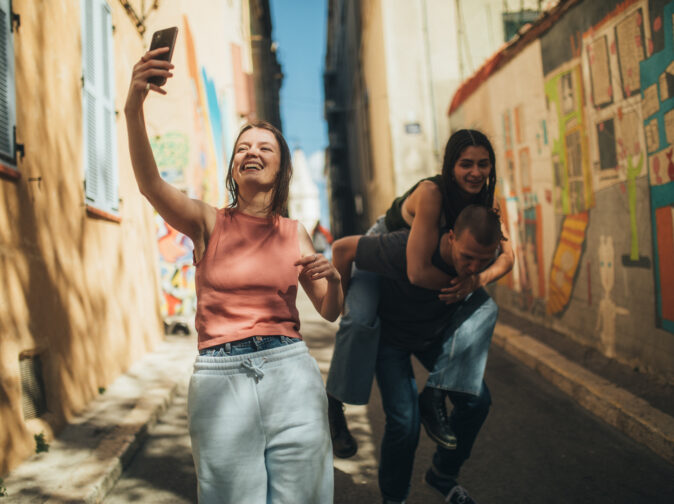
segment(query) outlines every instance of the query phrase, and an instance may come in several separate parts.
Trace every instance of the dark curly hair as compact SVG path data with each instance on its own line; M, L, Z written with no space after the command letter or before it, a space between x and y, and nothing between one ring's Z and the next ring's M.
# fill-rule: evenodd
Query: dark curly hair
M226 186L231 195L231 201L227 208L234 208L238 205L239 197L239 192L238 185L234 179L233 174L233 164L238 142L243 133L254 128L267 130L273 133L279 145L281 157L280 162L280 166L272 193L272 198L268 208L272 215L276 215L283 216L287 215L287 208L290 180L292 176L292 161L289 147L280 130L270 123L266 121L254 121L243 126L235 140L226 178Z
M496 185L496 167L494 150L488 138L481 131L468 129L461 129L451 135L446 145L442 169L442 177L446 218L449 223L453 223L467 202L492 207L494 203L494 193ZM491 165L491 170L486 183L480 192L468 201L461 193L454 176L454 168L464 150L469 146L483 147L487 150Z

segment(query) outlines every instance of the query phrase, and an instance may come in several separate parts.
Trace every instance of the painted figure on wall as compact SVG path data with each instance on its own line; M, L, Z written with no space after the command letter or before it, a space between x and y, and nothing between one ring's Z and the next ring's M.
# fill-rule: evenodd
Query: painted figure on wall
M603 290L603 295L599 305L598 317L595 331L599 333L602 352L608 357L615 357L616 328L616 317L619 315L628 316L629 312L626 308L620 307L611 299L611 294L615 281L615 254L612 236L601 236L598 251L600 277Z

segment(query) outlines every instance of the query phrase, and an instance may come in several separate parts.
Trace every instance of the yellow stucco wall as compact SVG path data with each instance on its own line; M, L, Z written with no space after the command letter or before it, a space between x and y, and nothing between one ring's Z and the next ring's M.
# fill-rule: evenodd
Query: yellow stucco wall
M159 306L156 233L151 208L139 195L131 170L122 111L132 66L144 49L142 39L119 2L110 0L114 30L115 97L120 207L120 223L88 216L84 203L83 180L81 2L76 0L51 0L47 2L13 0L14 11L21 15L21 26L14 36L16 73L17 140L25 145L26 157L17 164L21 175L18 180L0 179L0 272L5 288L0 291L0 425L0 475L5 473L34 451L33 433L44 431L48 438L61 426L133 362L157 344L163 337ZM48 411L41 419L23 421L18 354L34 349L41 353Z
M363 31L362 52L364 78L369 98L369 127L373 178L366 182L366 196L368 213L367 222L374 223L377 217L386 211L395 197L393 152L389 124L389 105L387 85L386 61L382 56L385 52L383 26L382 4L381 0L374 0L363 4L362 11Z

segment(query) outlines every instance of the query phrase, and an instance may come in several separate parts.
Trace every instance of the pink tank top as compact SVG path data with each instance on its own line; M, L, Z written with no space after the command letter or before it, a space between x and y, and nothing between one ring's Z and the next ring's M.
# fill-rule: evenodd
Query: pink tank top
M232 209L222 209L217 212L215 227L203 256L196 264L196 276L197 310L195 323L198 333L198 346L200 350L209 347L254 336L277 335L300 338L299 332L300 324L296 301L300 267L293 265L300 257L297 229L297 221L281 217L274 220L251 216Z

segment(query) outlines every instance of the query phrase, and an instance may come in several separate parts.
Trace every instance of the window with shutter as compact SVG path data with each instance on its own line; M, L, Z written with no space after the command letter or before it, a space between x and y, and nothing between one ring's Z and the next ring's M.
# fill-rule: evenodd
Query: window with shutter
M112 24L110 8L105 0L82 0L83 125L85 196L88 207L116 216L118 215L118 183L114 96L114 78Z
M0 165L11 168L16 168L15 143L15 127L16 123L15 112L15 86L13 37L11 19L10 0L0 0Z

